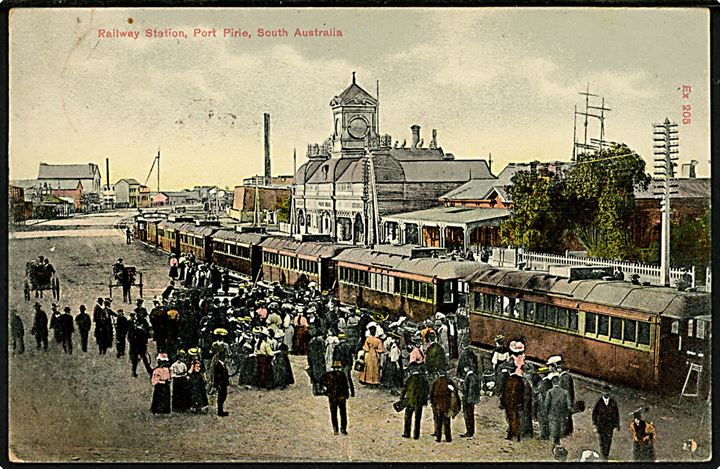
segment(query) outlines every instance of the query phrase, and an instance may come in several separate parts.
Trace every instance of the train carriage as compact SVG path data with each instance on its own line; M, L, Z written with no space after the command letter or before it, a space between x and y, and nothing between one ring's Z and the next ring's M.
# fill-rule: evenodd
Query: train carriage
M159 223L157 228L158 246L162 251L168 254L175 254L179 256L180 251L178 231L183 222L172 221L166 220Z
M208 262L212 260L213 239L213 235L219 228L219 223L207 224L198 221L194 223L187 222L180 225L177 230L179 253L190 253L194 254L195 258L204 262Z
M709 326L697 318L710 312L710 294L683 292L668 287L644 286L621 281L592 278L578 278L567 268L568 274L562 276L545 273L492 268L478 271L465 279L469 283L470 341L475 345L490 348L496 335L502 334L509 338L524 337L527 343L528 356L544 361L551 355L562 355L570 370L621 385L659 391L679 392L688 373L689 361L706 362L709 356ZM683 347L682 339L674 336L689 330L698 336L698 323L701 329L700 337ZM688 355L688 345L697 350L705 350L701 357Z
M385 246L377 246L375 250L360 248L347 249L335 257L339 273L339 298L341 302L379 310L394 311L407 316L416 321L421 321L432 316L437 312L454 313L460 300L461 282L466 276L487 265L480 262L461 260L453 260L447 257L428 257L431 253L425 249L413 249Z
M134 236L135 240L140 242L147 243L147 229L148 223L147 219L146 219L141 216L135 217L134 230Z
M248 232L246 233L228 229L220 229L213 236L213 243L212 262L218 265L241 273L254 279L258 279L258 274L262 269L262 248L260 245L268 236L262 233L258 233Z
M162 219L158 218L153 219L146 219L146 230L145 234L146 238L144 241L147 245L156 248L159 246L158 241L158 226Z
M263 253L262 269L263 273L263 280L267 282L278 282L284 285L294 286L315 281L320 290L335 291L336 287L335 263L333 259L338 253L349 247L328 242L308 241L303 242L289 237L271 237L261 242Z

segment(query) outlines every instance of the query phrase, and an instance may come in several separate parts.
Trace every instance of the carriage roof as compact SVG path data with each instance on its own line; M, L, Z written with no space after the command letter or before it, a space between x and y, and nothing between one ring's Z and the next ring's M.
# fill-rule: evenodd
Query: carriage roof
M478 270L464 279L472 286L487 285L559 297L661 315L672 318L683 319L708 314L710 310L710 295L706 293L680 291L669 287L636 285L626 281L593 279L585 280L572 280L545 273L496 268Z
M222 241L228 241L240 244L248 245L259 245L263 240L267 238L267 235L259 233L254 233L248 232L242 233L235 230L225 229L219 229L213 236L215 240Z
M335 257L336 261L406 273L435 277L439 279L461 279L487 265L479 261L455 260L448 258L434 258L426 257L413 259L407 256L386 253L364 248L351 248L343 251Z

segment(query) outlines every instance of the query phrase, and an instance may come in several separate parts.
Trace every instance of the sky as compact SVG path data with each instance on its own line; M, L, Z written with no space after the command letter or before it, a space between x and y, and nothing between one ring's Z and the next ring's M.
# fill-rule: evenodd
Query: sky
M410 140L410 125L417 124L427 145L432 128L438 130L438 145L458 158L486 158L491 153L495 175L509 162L569 160L572 152L574 106L584 107L583 90L602 96L609 111L605 123L606 139L624 142L646 159L648 172L652 171L652 124L668 117L679 124L680 164L696 159L698 176L709 177L709 15L705 9L497 8L457 9L14 9L10 16L10 179L36 178L39 163L97 163L105 181L105 159L110 158L110 182L129 177L145 182L158 149L161 153L161 189L170 190L201 185L237 186L246 177L263 173L263 112L271 113L272 174L292 174L295 148L298 168L304 160L308 143L322 143L333 131L330 101L350 84L353 70L358 84L374 95L380 82L380 133L389 133L394 141ZM341 29L343 37L294 37L294 29ZM187 38L146 38L146 29L185 31ZM288 29L288 37L258 37L258 30ZM102 37L105 31L139 32L139 38ZM252 37L223 37L224 27L249 31ZM193 29L216 30L216 37L194 37ZM599 124L591 119L588 136L599 137ZM689 85L692 91L683 98L682 85ZM147 183L156 190L154 172ZM582 139L582 122L578 120L578 137Z

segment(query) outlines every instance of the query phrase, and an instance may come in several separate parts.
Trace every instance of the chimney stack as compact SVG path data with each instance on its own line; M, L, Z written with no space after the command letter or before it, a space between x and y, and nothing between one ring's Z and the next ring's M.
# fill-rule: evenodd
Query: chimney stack
M411 144L411 148L416 148L419 143L420 139L420 126L416 124L411 126L412 138Z
M431 141L430 148L435 149L437 148L437 131L436 129L432 129L432 139Z
M106 158L106 186L108 190L110 189L110 185L109 168L109 158Z
M264 169L265 185L270 185L271 181L271 172L270 149L270 113L264 113Z

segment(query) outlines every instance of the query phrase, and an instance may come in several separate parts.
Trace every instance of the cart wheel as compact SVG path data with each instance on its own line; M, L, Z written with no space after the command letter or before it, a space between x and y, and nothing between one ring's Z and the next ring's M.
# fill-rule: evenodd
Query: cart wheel
M233 377L239 372L240 368L240 364L238 360L236 360L235 356L231 356L227 361L227 369L229 377Z

